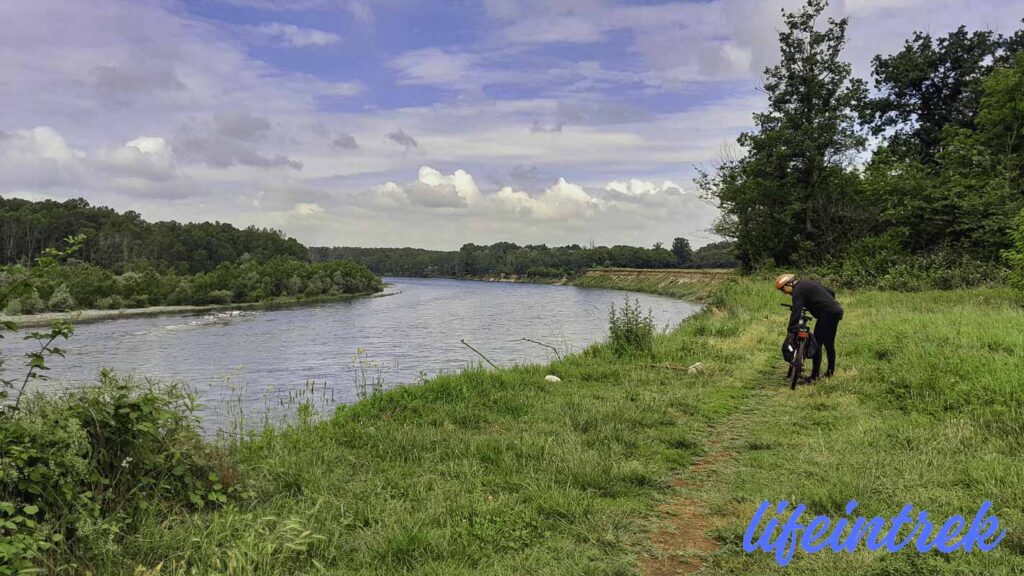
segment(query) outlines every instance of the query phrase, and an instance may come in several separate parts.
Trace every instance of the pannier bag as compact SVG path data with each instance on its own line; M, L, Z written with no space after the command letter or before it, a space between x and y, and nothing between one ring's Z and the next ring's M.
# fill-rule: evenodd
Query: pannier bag
M781 350L784 360L788 363L792 362L796 352L798 343L797 336L797 332L793 331L787 336L782 345ZM813 358L817 353L819 346L813 334L810 334L805 354L805 358Z

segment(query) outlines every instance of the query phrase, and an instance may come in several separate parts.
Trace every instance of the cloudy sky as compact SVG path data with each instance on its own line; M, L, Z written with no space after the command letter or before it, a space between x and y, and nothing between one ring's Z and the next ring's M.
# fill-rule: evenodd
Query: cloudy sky
M711 165L764 103L757 90L761 70L775 59L779 10L797 3L760 0L662 1L585 0L4 0L0 5L0 195L35 199L83 196L94 203L139 211L146 219L218 220L278 228L308 244L455 248L466 242L649 244L682 235L699 245L716 239L707 232L715 211L697 197L691 181L697 167ZM865 77L872 54L895 51L915 29L942 34L960 24L1012 33L1024 10L1024 0L835 0L830 12L851 17L848 57Z

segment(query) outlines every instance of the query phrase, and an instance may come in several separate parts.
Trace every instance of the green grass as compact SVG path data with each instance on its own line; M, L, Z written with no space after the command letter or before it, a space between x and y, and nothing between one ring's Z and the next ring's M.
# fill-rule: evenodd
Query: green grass
M1009 536L989 554L920 554L916 552L799 555L786 572L796 574L1018 574L1024 572L1024 311L1011 294L998 288L910 294L869 292L838 295L848 313L839 330L840 373L832 381L793 392L771 385L761 408L743 421L744 428L732 448L739 452L699 494L719 516L723 548L713 559L711 574L771 574L779 569L766 555L745 555L741 549L743 524L763 498L805 503L813 513L840 516L847 500L857 499L859 514L892 516L907 502L941 519L957 513L971 517L983 501L990 499ZM770 344L773 336L767 325L757 336L758 347ZM777 365L763 375L769 383L782 378ZM747 302L749 309L759 309L758 302Z
M829 382L791 392L783 383L784 365L777 355L786 316L767 281L726 280L707 298L708 310L655 341L655 361L682 365L702 360L708 373L698 376L615 357L604 345L548 366L466 372L387 392L342 410L325 421L269 432L237 449L241 475L255 497L216 512L141 518L121 553L92 566L97 574L130 573L138 565L160 574L292 575L297 574L637 574L637 555L654 554L648 538L659 502L682 494L702 500L712 515L721 549L707 557L707 574L778 574L779 569L767 555L745 555L740 548L743 529L762 498L803 502L816 514L838 514L848 499L858 499L861 513L891 515L908 501L938 516L973 513L984 499L992 500L1010 535L990 554L799 554L787 571L796 574L1011 574L1024 572L1024 390L1024 313L1009 292L993 289L907 294L864 292L839 294L848 315L839 328L840 373ZM700 488L672 488L672 475L684 475L713 439L735 455L717 462ZM563 378L558 385L543 382L549 372ZM619 288L652 289L634 284Z

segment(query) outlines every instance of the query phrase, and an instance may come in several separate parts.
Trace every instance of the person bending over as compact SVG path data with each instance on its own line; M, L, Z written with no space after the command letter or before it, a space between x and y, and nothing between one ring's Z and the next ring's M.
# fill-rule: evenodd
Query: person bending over
M798 324L802 312L805 308L816 320L814 335L818 343L818 349L813 358L812 370L808 381L815 381L819 376L823 347L827 354L828 364L824 377L830 377L834 374L836 362L835 341L838 325L844 314L844 310L836 300L834 291L811 280L799 280L795 274L788 273L778 276L775 282L775 288L792 297L792 309L787 332L792 332Z

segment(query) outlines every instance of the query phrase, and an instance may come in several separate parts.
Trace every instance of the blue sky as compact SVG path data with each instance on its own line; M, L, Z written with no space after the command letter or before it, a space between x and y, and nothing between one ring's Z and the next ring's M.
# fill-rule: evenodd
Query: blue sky
M148 219L219 220L278 228L308 244L454 248L466 242L649 244L682 235L699 245L715 239L708 231L716 213L692 187L696 170L741 153L733 143L765 102L757 89L761 71L776 59L780 9L798 7L796 1L714 0L695 2L600 0L8 0L0 10L0 194L30 198L85 197L95 203L139 211ZM941 0L844 0L833 2L828 13L851 18L847 58L865 78L873 54L894 52L917 29L942 34L961 24L1011 33L1024 13L1024 0L951 1Z

